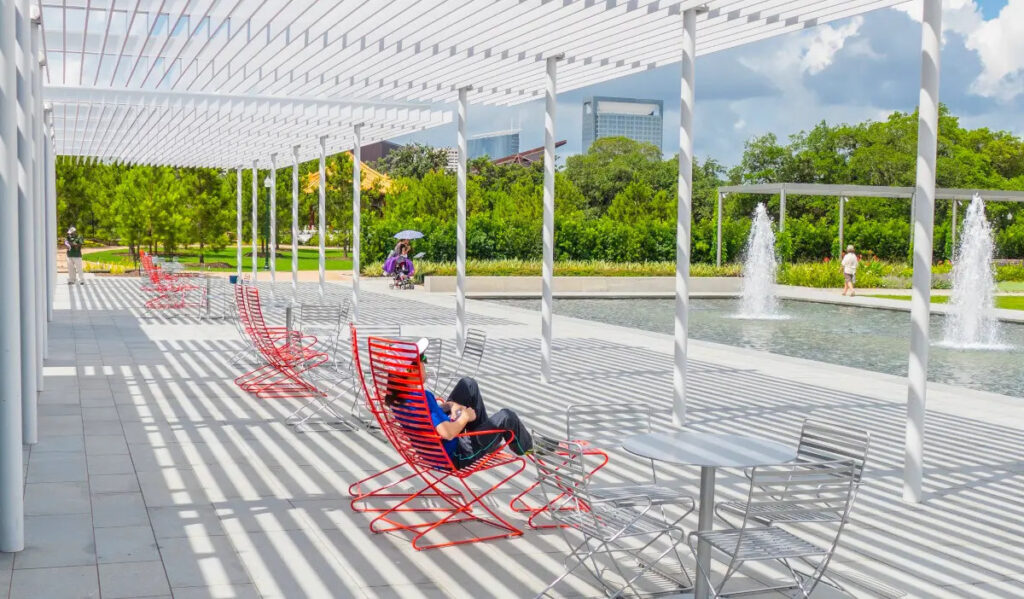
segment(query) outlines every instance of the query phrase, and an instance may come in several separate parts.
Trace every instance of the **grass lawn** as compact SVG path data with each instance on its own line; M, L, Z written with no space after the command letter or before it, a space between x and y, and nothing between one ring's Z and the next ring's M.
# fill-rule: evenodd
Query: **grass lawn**
M997 290L1004 292L1024 292L1024 281L1005 281L997 283Z
M995 299L996 307L1001 309L1024 310L1024 296L997 296ZM912 296L902 295L872 295L867 297L873 297L886 299L903 300L909 301ZM949 303L949 296L944 295L938 296L934 295L930 298L932 303Z
M236 256L236 249L232 247L217 252L209 251L204 252L206 269L216 271L235 271L237 267ZM91 262L112 263L133 266L128 249L113 249L97 252L84 254L84 261ZM331 270L342 270L351 269L353 263L338 249L326 249L326 269ZM299 270L314 271L318 269L318 250L313 248L299 248ZM187 269L199 270L199 255L196 248L181 249L176 255L179 262L185 264ZM283 248L276 258L277 271L291 271L291 248ZM251 258L247 255L243 255L243 271L247 272L251 271ZM258 263L261 267L264 259L260 257ZM246 247L245 252L250 251Z

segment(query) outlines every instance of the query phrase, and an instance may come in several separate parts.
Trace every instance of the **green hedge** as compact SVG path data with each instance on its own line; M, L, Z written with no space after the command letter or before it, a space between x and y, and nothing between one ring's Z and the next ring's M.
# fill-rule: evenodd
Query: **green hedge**
M559 276L675 276L675 262L619 263L601 261L560 261L555 263L554 275ZM467 260L467 276L540 276L542 267L541 260L497 260L491 261ZM454 262L417 261L416 266L416 277L421 283L424 276L456 276L456 266ZM741 275L741 265L731 264L719 267L708 264L691 264L691 276L698 277L720 276L735 277ZM382 276L381 264L369 264L362 267L362 274L369 276Z

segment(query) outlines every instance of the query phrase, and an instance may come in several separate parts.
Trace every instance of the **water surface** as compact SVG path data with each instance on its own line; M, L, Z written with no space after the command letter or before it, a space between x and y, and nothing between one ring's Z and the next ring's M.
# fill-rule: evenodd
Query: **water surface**
M902 376L907 373L910 326L910 316L908 312L796 301L782 301L780 312L790 318L779 320L746 320L732 317L738 310L738 300L690 300L690 338L698 339ZM1002 322L1000 340L1012 348L1004 351L954 350L936 344L943 338L945 317L933 314L931 324L932 347L930 351L929 380L1015 396L1024 398L1024 325ZM674 325L674 300L598 299L556 299L554 309L557 314L662 333L672 334ZM539 310L540 300L494 300L503 304Z

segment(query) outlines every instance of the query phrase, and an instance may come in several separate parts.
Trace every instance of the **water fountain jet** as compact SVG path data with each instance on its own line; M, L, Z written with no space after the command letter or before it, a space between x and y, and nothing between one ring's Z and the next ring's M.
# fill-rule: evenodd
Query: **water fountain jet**
M995 246L991 226L985 215L984 200L976 193L968 208L955 252L952 274L952 291L949 304L950 310L946 320L943 346L962 349L1005 349L999 340L999 324L995 314L995 275L993 265L993 258Z
M775 237L772 227L772 223L764 203L759 203L755 211L745 251L741 300L737 318L752 319L783 319L788 317L779 313L779 303L775 294L775 285L778 263L775 251Z

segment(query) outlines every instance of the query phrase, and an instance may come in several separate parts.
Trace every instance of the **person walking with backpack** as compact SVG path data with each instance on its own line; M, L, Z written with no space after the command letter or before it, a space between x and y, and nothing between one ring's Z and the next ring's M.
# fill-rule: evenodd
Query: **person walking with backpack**
M84 243L83 239L77 232L76 228L73 225L68 231L64 241L67 251L68 284L71 285L77 283L84 286L84 273L82 263L82 247Z

